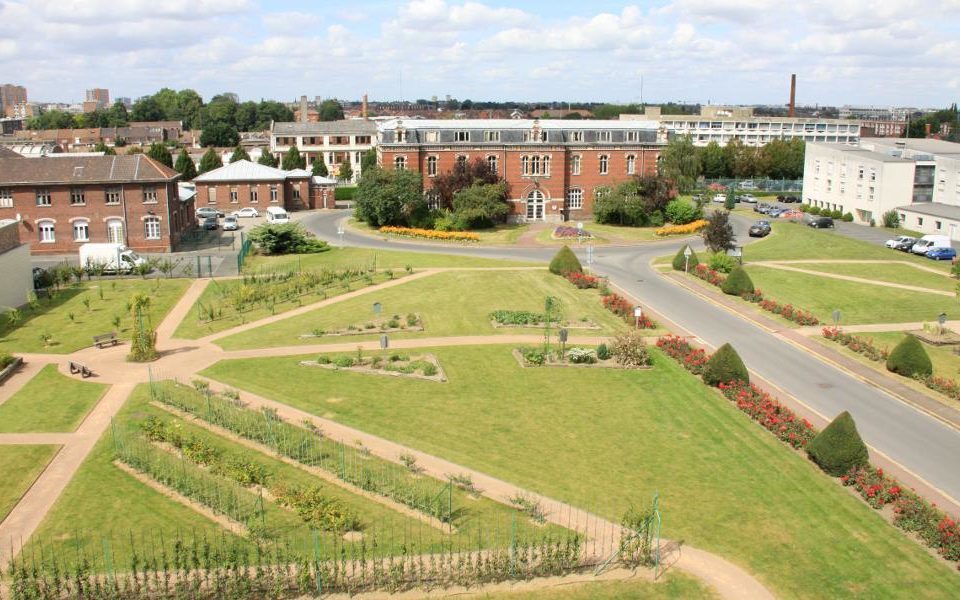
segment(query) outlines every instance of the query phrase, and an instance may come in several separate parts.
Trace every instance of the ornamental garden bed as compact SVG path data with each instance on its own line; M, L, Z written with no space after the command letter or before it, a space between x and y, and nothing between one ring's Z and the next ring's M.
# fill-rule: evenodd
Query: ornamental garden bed
M366 356L358 349L356 355L320 355L316 361L300 361L300 366L317 367L339 371L349 371L380 375L421 379L438 382L446 382L447 380L437 358L433 354L411 355L396 352L387 354Z
M952 330L945 328L940 331L936 325L932 325L921 330L917 330L907 331L906 333L910 334L927 344L935 346L941 346L956 345L960 344L960 335Z
M490 313L490 323L495 328L544 328L548 326L544 314L527 311L498 310ZM599 325L593 322L587 317L583 317L578 321L562 320L554 320L550 321L550 327L573 329L588 329L592 330L601 329Z
M330 331L318 328L309 333L301 334L297 337L303 339L325 337L337 337L370 334L374 333L419 332L424 331L423 321L419 313L410 313L404 319L399 315L394 315L390 317L383 317L368 321L361 325L352 324L342 328Z
M566 240L582 238L583 239L591 239L595 236L586 229L579 229L575 227L565 226L558 226L553 231L551 235L552 239L559 240Z
M654 367L647 353L647 364L640 365L622 364L611 353L602 359L597 357L598 353L595 349L579 347L569 347L563 355L555 351L544 352L541 348L513 348L512 353L514 358L522 368L556 367L577 368L640 370L648 370Z

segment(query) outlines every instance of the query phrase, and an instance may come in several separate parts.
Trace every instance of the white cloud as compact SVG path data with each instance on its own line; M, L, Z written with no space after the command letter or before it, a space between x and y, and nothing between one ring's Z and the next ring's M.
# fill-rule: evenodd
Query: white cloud
M262 21L266 28L272 32L281 33L301 33L320 26L324 21L323 17L319 15L295 11L288 12L274 12L263 15Z

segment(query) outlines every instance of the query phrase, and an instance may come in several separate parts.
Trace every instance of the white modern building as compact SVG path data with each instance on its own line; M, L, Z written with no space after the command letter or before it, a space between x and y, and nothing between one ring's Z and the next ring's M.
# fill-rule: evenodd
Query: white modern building
M931 139L864 138L854 147L839 144L813 143L806 145L803 194L804 203L852 214L855 222L862 224L881 224L885 212L896 211L903 227L925 233L947 234L960 241L960 144Z
M323 122L276 122L272 124L270 135L270 150L276 155L281 155L295 145L305 156L308 168L317 160L324 160L330 177L336 177L339 173L342 163L349 162L353 173L352 182L358 181L361 174L362 155L376 145L377 125L374 121L363 119L351 119L346 120Z
M704 146L716 141L721 147L736 139L748 146L762 146L774 140L785 140L800 139L806 142L856 144L860 138L861 122L854 120L829 119L798 117L776 117L754 116L752 107L703 106L700 115L662 115L659 107L647 107L644 114L635 115L621 114L620 120L654 120L666 128L673 135L689 135L696 146Z

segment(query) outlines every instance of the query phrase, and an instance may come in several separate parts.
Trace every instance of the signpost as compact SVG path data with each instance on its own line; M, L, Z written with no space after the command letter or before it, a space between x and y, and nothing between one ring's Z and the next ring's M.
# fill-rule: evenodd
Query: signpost
M638 330L640 327L640 321L643 316L642 309L639 305L634 310L634 314L636 323L635 325Z
M579 246L582 242L583 226L583 222L577 222L576 226L577 228L578 242Z
M839 325L841 318L842 314L840 310L836 309L832 311L832 319L835 327L839 327Z
M558 333L559 339L561 346L561 357L565 357L565 347L568 337L568 330L565 328L561 328Z
M592 266L593 260L594 248L592 244L588 244L587 247L587 262L588 266Z
M685 265L685 272L688 273L689 271L689 261L692 254L692 250L688 244L684 249Z
M343 243L343 237L345 230L344 231L344 226L342 222L339 222L337 228L337 233L339 237L341 246Z
M374 302L373 305L373 313L376 315L380 315L382 312L382 304L379 302Z
M388 335L384 334L383 333L380 337L380 347L383 351L384 350L388 349L389 345L389 342Z
M942 336L944 329L945 324L947 320L947 316L946 313L942 313L936 317L939 325L938 330L938 338Z

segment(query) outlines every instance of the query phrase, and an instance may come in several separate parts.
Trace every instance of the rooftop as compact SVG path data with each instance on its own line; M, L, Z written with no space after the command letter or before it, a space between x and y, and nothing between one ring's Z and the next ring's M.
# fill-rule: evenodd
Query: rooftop
M179 173L141 154L118 156L87 156L77 157L66 155L62 157L25 160L14 158L0 158L0 184L45 184L136 182L163 182L172 181L179 177Z
M896 156L888 152L873 150L861 147L838 143L807 142L807 146L817 146L841 152L853 156L857 156L869 160L881 162L888 162L911 163L915 162L914 160L900 156Z
M372 121L361 119L349 119L347 120L312 122L274 122L270 132L276 135L335 134L344 134L375 135L378 126Z
M860 142L861 146L876 150L897 149L908 149L916 152L927 153L935 155L948 154L946 155L960 154L960 144L948 141L926 138L862 138Z
M598 120L524 119L391 119L378 124L380 131L397 129L398 124L408 130L436 129L455 130L475 129L492 130L531 130L536 123L542 130L597 130L608 129L619 130L658 129L659 123L653 120Z
M286 171L276 168L245 160L238 160L195 177L193 182L202 183L227 182L256 181L283 181L290 177L311 177L313 173L300 169Z
M960 220L960 206L946 204L934 202L920 202L900 207L896 210L906 211L917 214L956 220Z

